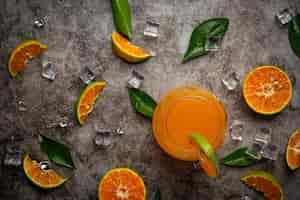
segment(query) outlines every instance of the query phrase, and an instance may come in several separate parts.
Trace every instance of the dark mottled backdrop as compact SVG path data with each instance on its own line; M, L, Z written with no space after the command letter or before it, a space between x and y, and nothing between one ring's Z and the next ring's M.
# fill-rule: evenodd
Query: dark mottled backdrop
M155 185L160 185L164 200L226 200L243 193L250 194L255 200L263 198L239 182L239 177L250 170L259 169L267 170L275 175L283 185L287 200L299 200L300 171L292 173L287 170L284 157L285 147L290 133L300 126L299 110L287 109L279 115L270 119L260 117L251 112L244 103L239 90L232 92L227 92L221 82L222 77L230 71L237 71L242 78L254 66L262 64L273 64L281 66L295 79L295 96L299 101L300 75L300 59L295 56L289 46L286 28L282 28L275 23L274 15L280 10L289 6L300 6L300 0L155 0L151 1L141 0L130 0L133 16L134 43L156 52L157 56L142 64L132 65L125 63L111 53L111 34L114 29L110 0L0 0L0 156L2 161L6 144L12 135L21 135L21 148L39 157L46 157L38 151L37 134L42 133L64 142L71 147L77 169L72 171L59 169L72 177L62 188L47 192L39 190L27 181L20 169L11 168L0 165L0 199L44 200L48 199L67 200L76 199L80 200L97 199L97 189L99 180L108 169L118 167L131 167L141 174L146 182L149 199L151 199ZM153 139L150 122L132 111L124 84L134 68L146 76L143 89L158 99L169 89L182 84L195 84L203 86L214 92L224 103L229 116L229 123L236 118L246 123L243 145L249 144L254 135L260 128L271 127L273 131L273 138L281 148L280 159L275 162L266 162L244 169L232 169L221 165L221 177L216 180L210 179L202 172L193 168L191 163L174 160L162 152ZM182 55L186 47L192 27L199 22L215 16L228 16L230 20L230 28L226 35L222 51L194 60L185 64L181 64ZM86 65L93 67L97 74L97 80L105 79L108 83L102 98L97 104L86 125L82 127L72 123L68 128L60 128L53 126L63 116L67 116L73 122L72 107L83 86L78 78L78 72ZM13 80L8 76L7 67L9 53L16 45L27 39L37 39L49 45L49 54L57 65L59 73L55 81L51 82L41 78L41 60L37 59L31 62L25 72ZM105 150L97 149L93 143L94 135L93 124L98 124L106 128L121 127L127 131L123 137L118 137L111 148ZM147 16L152 17L161 24L160 37L156 40L146 40L142 34ZM228 137L217 155L220 157L237 147ZM33 29L33 21L36 16L47 17L48 24L42 29ZM27 108L27 112L21 112L18 108L18 101L25 101Z

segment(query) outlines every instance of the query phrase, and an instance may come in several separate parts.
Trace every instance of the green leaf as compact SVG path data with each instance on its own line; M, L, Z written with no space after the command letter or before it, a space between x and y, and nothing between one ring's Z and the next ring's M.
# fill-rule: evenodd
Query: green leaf
M292 21L289 24L289 39L290 45L295 54L299 57L300 57L300 15L296 15L298 16L293 17Z
M128 2L128 0L112 0L112 8L114 21L117 31L130 39L132 38L132 32L131 15L131 11L130 6Z
M153 114L157 104L153 98L146 93L138 89L132 88L128 88L128 91L131 103L134 109L138 112L142 114L146 117L148 118L152 118Z
M154 199L155 200L161 200L161 193L159 187L157 187L155 192Z
M39 136L39 141L41 150L47 154L49 159L50 160L58 164L69 168L73 168L75 167L72 159L71 154L68 147L64 145L41 134Z
M222 161L224 165L235 167L246 167L254 164L261 160L262 159L256 159L247 154L247 151L249 151L247 147L242 147L244 148L240 148L234 151L223 158Z
M211 38L215 38L222 39L227 31L228 29L229 23L229 19L227 18L214 18L208 20L201 23L196 27L194 29L191 36L188 49L185 53L183 60L183 62L185 62L196 57L204 55L208 53L209 52L205 50L205 44L210 41L208 40Z

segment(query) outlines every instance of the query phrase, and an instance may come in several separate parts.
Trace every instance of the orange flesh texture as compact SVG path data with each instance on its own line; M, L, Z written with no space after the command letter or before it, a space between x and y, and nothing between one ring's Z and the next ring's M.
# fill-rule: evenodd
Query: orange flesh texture
M127 50L125 51L132 55L141 56L148 56L148 53L147 53L143 50L140 48L136 46L131 44L127 39L118 33L114 31L113 36L115 40L120 46L120 48Z
M103 90L104 86L97 85L91 88L85 93L83 98L81 99L79 111L80 115L80 119L81 121L85 121L89 113L93 110L93 106L97 98L102 90Z
M265 197L270 200L280 200L282 199L282 195L281 192L278 187L273 184L272 181L259 177L249 177L243 182L247 185L254 188L258 191L263 192Z
M33 182L39 184L44 187L55 185L59 184L65 181L65 179L59 175L53 170L52 169L46 170L42 170L37 162L38 161L32 160L29 156L25 159L24 164L25 173L31 178L31 179Z
M299 167L300 165L300 129L298 129L290 138L288 143L287 152L287 160L288 164L291 169L295 169Z
M15 74L23 70L28 60L38 56L46 50L43 48L41 48L41 46L37 44L31 44L29 45L24 47L18 50L17 51L13 56L10 61L10 67L11 71Z
M199 159L199 149L198 145L192 142L189 135L194 132L198 133L205 137L215 150L223 143L225 136L225 132L227 120L226 114L222 105L216 98L207 91L198 87L182 87L171 91L168 95L163 98L156 108L153 119L152 127L156 140L162 148L170 155L178 159L190 161L195 161Z
M209 177L216 177L217 175L217 170L216 168L211 161L204 153L200 153L199 158L199 165L205 172Z
M291 84L289 79L287 75L283 72L276 68L272 67L262 67L257 69L250 73L250 75L246 79L244 85L244 95L247 102L252 109L258 112L265 113L269 113L278 112L282 110L288 103L291 97Z
M131 172L126 170L121 171L118 170L116 171L109 172L109 174L105 176L101 182L99 190L99 199L104 200L144 200L145 198L145 187L143 182L141 178Z

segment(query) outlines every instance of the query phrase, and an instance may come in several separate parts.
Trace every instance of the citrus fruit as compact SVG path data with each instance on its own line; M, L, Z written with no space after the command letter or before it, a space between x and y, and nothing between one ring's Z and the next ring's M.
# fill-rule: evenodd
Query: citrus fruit
M147 52L142 49L141 48L131 44L127 39L118 33L117 32L113 32L112 34L112 38L113 50L117 56L118 55L121 58L130 63L138 63L144 61L152 56Z
M15 77L18 73L24 69L29 59L32 59L40 55L45 51L46 51L48 47L38 41L34 40L28 40L18 45L12 52L9 61L8 69L12 77Z
M287 147L286 154L286 160L289 167L293 170L297 169L300 165L300 129L298 129L290 136Z
M212 147L204 137L199 134L195 133L194 132L191 136L194 141L198 144L200 149L199 158L199 164L201 168L205 171L207 175L211 177L215 177L218 175L217 160L215 153Z
M141 177L135 172L130 169L126 168L117 168L111 170L105 174L105 175L102 179L99 185L98 191L98 195L99 199L104 200L145 200L146 198L146 191L144 183Z
M23 161L23 168L26 175L29 180L33 183L39 187L46 189L50 189L58 187L64 183L65 183L67 179L57 174L54 170L50 169L42 169L40 165L37 161L31 159L29 155L27 154L26 154Z
M281 186L278 182L274 176L269 173L262 171L253 171L242 177L241 176L241 181L248 186L258 191L263 193L266 198L270 200L283 200L283 192Z
M89 113L92 112L93 108L93 106L97 98L98 97L105 86L107 84L104 82L94 82L90 84L83 90L83 91L79 97L79 98L76 105L76 117L80 125L82 125L84 124Z
M256 112L261 114L270 115L275 114L280 112L287 106L291 99L292 95L292 86L287 74L279 68L274 66L261 66L252 70L246 77L243 84L243 95L247 104L250 108Z

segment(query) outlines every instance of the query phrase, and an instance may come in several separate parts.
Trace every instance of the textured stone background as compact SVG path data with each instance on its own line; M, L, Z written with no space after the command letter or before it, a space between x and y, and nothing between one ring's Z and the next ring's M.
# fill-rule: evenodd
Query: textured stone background
M281 66L296 80L294 88L300 88L300 60L292 52L288 44L287 29L279 27L274 20L275 13L288 6L299 6L300 0L262 0L157 0L153 1L139 0L131 0L133 17L134 43L156 52L157 56L142 64L132 65L125 63L111 53L111 33L114 29L110 0L0 0L0 7L0 126L0 158L3 158L5 146L11 135L21 135L24 139L19 143L23 149L41 158L45 157L39 150L37 143L37 133L42 133L64 142L71 147L77 169L73 171L58 169L73 177L62 187L48 192L39 190L30 184L19 169L9 168L0 165L0 199L34 199L80 200L97 199L97 188L99 180L108 169L119 167L131 167L144 176L148 191L148 198L152 199L154 187L158 184L161 188L164 200L226 200L244 193L249 194L256 200L262 197L239 182L239 177L250 170L259 169L267 170L275 175L283 185L287 200L299 200L300 172L289 173L284 160L284 152L288 137L300 124L299 111L289 108L279 115L271 118L263 118L250 111L241 98L240 90L233 92L227 92L221 83L221 78L230 71L236 71L243 77L254 66L262 64L273 64ZM247 145L259 128L269 127L273 128L273 138L281 148L280 159L276 162L266 162L244 169L232 169L221 165L221 178L214 180L208 178L200 171L194 169L191 163L174 160L161 151L152 137L151 124L148 120L134 113L130 105L125 85L127 78L134 68L147 77L142 88L158 100L169 89L179 85L188 84L200 85L211 90L223 101L229 116L229 123L236 118L246 122L243 145ZM181 65L182 54L185 50L192 27L201 21L216 16L229 16L231 24L224 41L224 50L195 60ZM78 78L79 70L86 65L92 66L96 71L98 80L105 79L108 83L102 98L97 104L86 125L80 128L76 123L65 129L51 126L62 116L68 116L73 123L72 107L83 86ZM9 76L6 68L10 51L19 43L27 39L37 39L49 45L48 54L53 58L59 69L59 75L53 83L41 78L41 60L37 59L31 62L25 71L13 81ZM95 123L107 128L120 126L126 130L126 135L118 138L112 147L106 150L97 149L93 143L94 132L92 127ZM142 35L147 15L161 23L160 36L157 40L146 40ZM240 146L231 142L228 135L225 143L218 152L218 158ZM48 16L48 23L43 30L34 29L32 25L35 16ZM18 111L17 102L21 100L25 101L28 108L27 112Z

